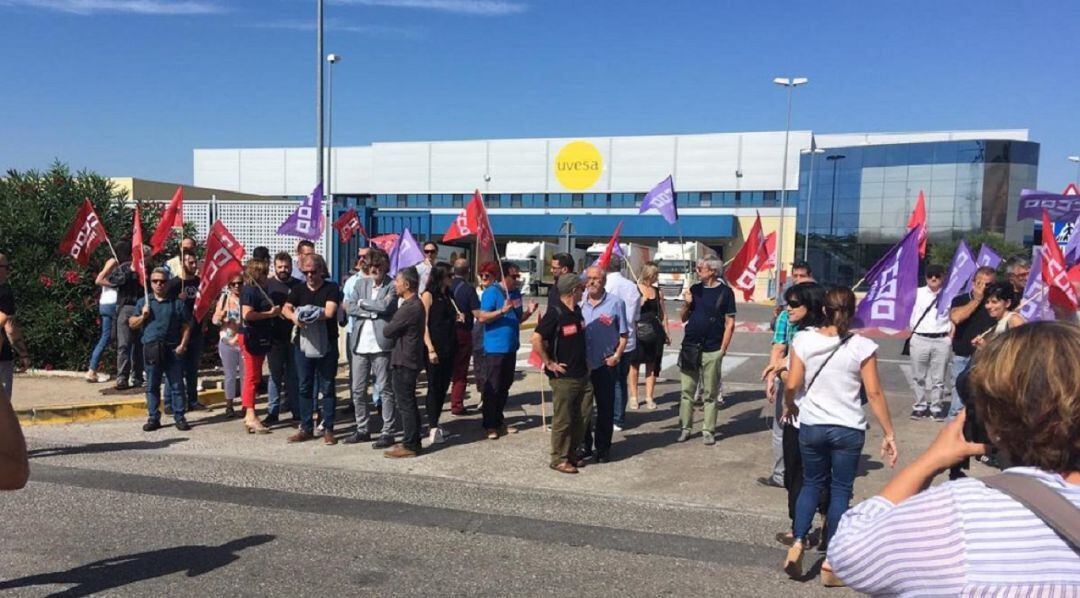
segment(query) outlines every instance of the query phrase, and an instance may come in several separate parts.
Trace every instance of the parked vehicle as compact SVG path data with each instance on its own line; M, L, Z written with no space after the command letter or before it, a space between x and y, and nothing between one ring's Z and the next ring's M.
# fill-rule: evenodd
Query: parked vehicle
M546 294L548 287L554 283L549 266L552 255L559 252L558 245L548 242L511 242L506 243L505 259L518 266L521 276L519 283L523 293L536 296Z
M628 278L635 280L645 262L650 261L655 253L655 248L635 243L624 243L619 244L625 258L622 274ZM584 267L590 266L596 262L605 250L607 243L597 243L592 245L587 249Z
M654 260L658 263L659 275L659 286L665 299L679 299L684 291L697 281L695 266L698 259L711 255L715 255L715 251L704 244L699 242L660 242Z

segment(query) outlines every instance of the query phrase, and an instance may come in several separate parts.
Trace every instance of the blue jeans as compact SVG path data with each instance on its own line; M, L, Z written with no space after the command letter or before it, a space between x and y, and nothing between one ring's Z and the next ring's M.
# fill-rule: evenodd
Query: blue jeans
M336 403L335 384L338 356L336 342L329 352L321 358L307 358L298 346L294 348L294 356L298 378L298 399L301 429L312 434L314 430L314 406L320 392L323 397L319 409L321 423L325 432L333 432L334 414Z
M813 425L803 424L799 430L799 442L803 465L804 481L796 502L793 534L795 538L805 539L808 534L823 491L828 483L830 494L826 517L827 527L825 539L826 544L835 531L843 514L848 509L853 493L853 486L865 438L865 431L837 425Z
M183 420L186 409L183 374L183 360L173 352L175 345L171 345L165 349L164 361L155 365L144 364L146 376L146 399L149 419L153 421L160 421L159 405L161 398L161 387L163 375L166 383L165 398L171 401L174 420L178 422Z
M117 307L115 303L111 304L99 305L99 312L101 319L101 334L93 350L90 358L89 367L90 370L97 371L102 355L107 348L112 338L115 333L114 328L117 312Z
M204 342L204 337L199 323L193 320L190 324L192 326L187 349L182 358L182 364L184 383L184 388L186 395L186 405L191 409L198 401L198 372L203 352Z
M962 402L958 393L956 381L958 376L967 368L971 358L970 356L963 356L953 355L952 360L952 372L953 380L951 398L948 415L950 419L956 415L963 407Z
M298 411L298 379L293 348L288 342L275 340L272 344L268 357L268 366L270 377L268 384L268 397L267 416L278 415L283 411L288 411L297 417ZM282 406L282 390L285 395L285 404Z
M628 400L628 383L627 381L631 358L630 352L624 352L619 362L614 369L614 401L613 424L623 428L625 424L625 413Z

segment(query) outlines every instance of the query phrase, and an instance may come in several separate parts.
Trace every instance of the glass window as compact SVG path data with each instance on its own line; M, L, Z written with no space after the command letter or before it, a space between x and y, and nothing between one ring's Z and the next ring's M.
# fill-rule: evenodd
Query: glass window
M763 206L777 206L777 191L765 191L763 195Z
M583 199L583 194L572 194L571 207L583 207L584 204Z
M712 193L705 192L700 194L700 207L712 207Z
M634 207L640 207L643 202L645 194L643 193L634 194Z
M464 195L458 194L454 194L452 197L452 203L453 207L464 207Z
M407 202L408 200L406 195L402 194L398 194L396 197L396 207L407 207Z
M522 194L511 194L510 207L523 207Z

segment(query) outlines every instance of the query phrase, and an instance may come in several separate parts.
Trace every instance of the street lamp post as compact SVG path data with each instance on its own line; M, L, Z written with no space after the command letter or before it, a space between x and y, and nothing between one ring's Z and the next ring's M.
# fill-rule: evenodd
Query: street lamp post
M811 148L801 150L800 154L810 154L810 167L808 177L808 195L806 205L806 221L804 233L804 254L803 261L808 263L808 250L810 230L810 223L811 219L810 215L815 169L814 164L816 155L824 153L824 149L817 148L812 145Z
M324 0L316 0L317 59L316 76L316 127L317 131L316 138L316 186L324 183L324 169L323 165L324 153L324 121L323 117L324 97L324 84L323 65L324 51L323 47L324 19Z
M786 190L789 135L790 137L792 103L793 91L795 87L808 83L808 79L804 77L790 78L777 77L772 81L776 84L787 88L788 95L787 102L787 116L786 121L783 165L780 204L780 216L777 235L777 265L775 269L775 298L779 304L780 295L781 273L783 269L784 227L785 220Z
M333 65L340 61L342 57L338 54L330 53L326 59L330 66L328 70L327 84L328 90L327 141L327 146L328 160L326 180L326 195L331 197L332 193L331 189L333 182L333 149L332 138L333 116Z
M1077 174L1075 182L1080 187L1080 156L1068 156L1068 160L1077 164Z

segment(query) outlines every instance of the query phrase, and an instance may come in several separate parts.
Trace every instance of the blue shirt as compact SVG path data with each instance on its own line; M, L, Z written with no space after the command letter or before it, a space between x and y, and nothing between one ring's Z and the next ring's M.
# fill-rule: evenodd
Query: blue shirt
M781 344L789 346L794 335L798 331L798 327L789 322L789 317L788 312L785 308L779 315L775 323L772 344Z
M161 301L150 295L150 312L142 327L142 343L163 341L169 344L179 344L181 337L181 325L187 323L190 317L183 301L178 299L168 299ZM135 310L137 314L141 314L146 298L139 298L136 303Z
M521 294L519 290L510 291L510 300L515 303L515 307L499 318L485 323L484 330L484 352L489 353L516 353L520 345L519 337L520 323L523 315ZM506 301L503 288L493 283L482 294L480 304L481 311L488 312L501 310Z
M605 292L599 303L594 305L587 295L581 300L581 309L585 324L586 360L591 370L604 366L604 359L615 353L621 336L630 334L624 301L611 293Z

